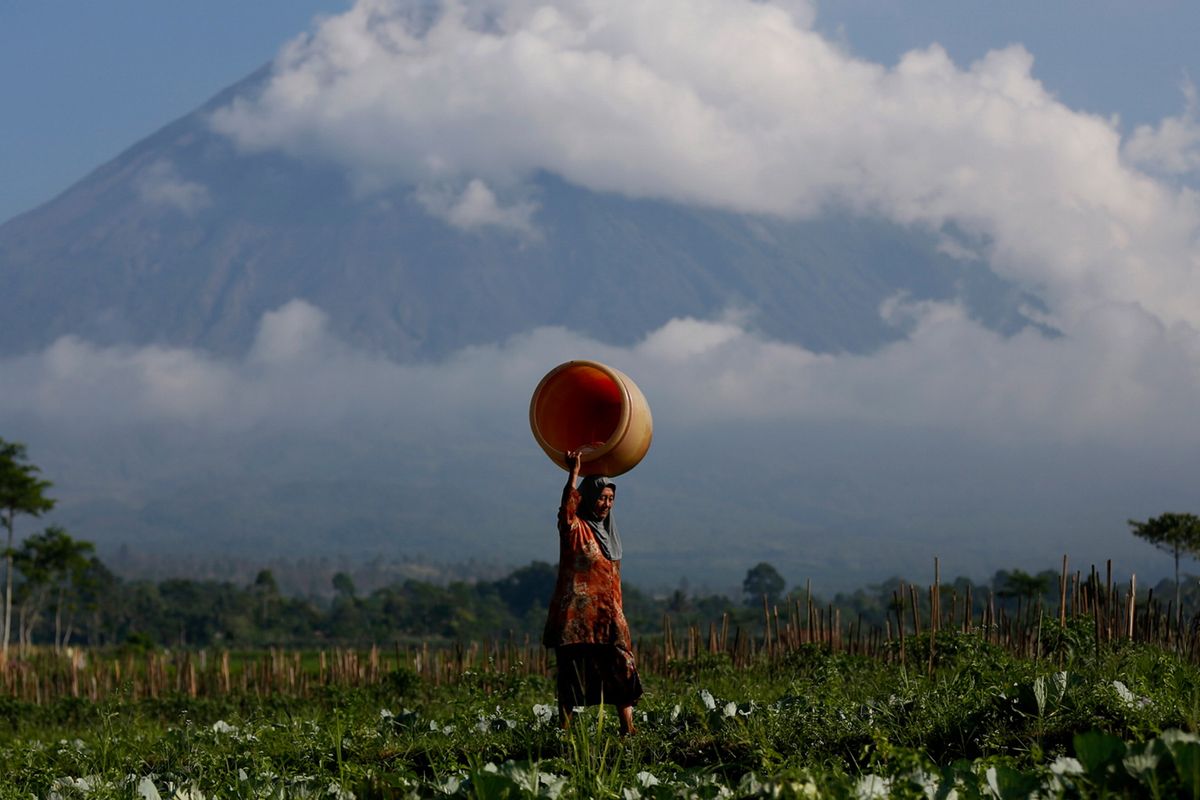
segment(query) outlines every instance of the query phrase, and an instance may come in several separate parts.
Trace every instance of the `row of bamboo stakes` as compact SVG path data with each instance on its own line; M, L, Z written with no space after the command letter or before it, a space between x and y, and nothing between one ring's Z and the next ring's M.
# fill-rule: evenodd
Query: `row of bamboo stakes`
M868 626L861 617L844 623L840 608L815 603L809 583L802 597L789 597L781 608L763 598L761 627L752 631L733 624L729 612L706 628L690 624L680 632L665 613L661 635L635 643L635 654L642 672L670 676L703 658L726 657L736 669L785 660L792 654L813 647L934 670L940 633L969 634L1020 657L1037 659L1065 657L1054 637L1068 627L1085 630L1094 650L1120 640L1149 643L1173 650L1193 662L1200 661L1200 614L1184 625L1172 603L1162 604L1152 593L1138 602L1136 576L1121 586L1113 581L1110 560L1103 581L1094 566L1087 575L1070 573L1064 556L1056 609L1044 610L1042 600L1018 602L1012 614L998 603L990 590L985 602L977 603L968 585L962 595L954 588L944 599L938 560L934 562L934 583L924 590L903 583L894 593L885 624ZM550 652L526 636L520 641L510 637L438 647L427 642L418 645L324 650L311 654L273 649L248 656L208 650L153 651L140 655L76 649L60 654L45 652L0 663L0 695L42 705L67 696L86 699L287 695L308 698L331 687L368 687L409 675L438 686L468 681L489 695L515 677L553 674Z

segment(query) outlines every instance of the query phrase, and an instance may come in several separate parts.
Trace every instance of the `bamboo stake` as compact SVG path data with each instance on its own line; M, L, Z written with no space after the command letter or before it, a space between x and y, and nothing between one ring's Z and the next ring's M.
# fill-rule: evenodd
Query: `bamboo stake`
M1136 575L1131 573L1130 586L1128 620L1128 627L1127 638L1133 640L1135 631L1134 626L1136 602Z
M1065 628L1066 622L1066 603L1067 581L1067 566L1068 564L1067 555L1064 554L1062 564L1062 570L1060 578L1060 587L1059 620L1060 626Z
M939 559L936 555L934 558L934 583L931 594L931 620L930 627L931 635L936 633L940 630L941 616L940 591L940 568Z
M763 606L764 628L763 651L769 659L773 653L772 638L771 615L766 595L762 595Z
M814 641L815 620L812 592L811 587L811 579L806 579L806 593L807 615L808 624L806 641L810 643Z

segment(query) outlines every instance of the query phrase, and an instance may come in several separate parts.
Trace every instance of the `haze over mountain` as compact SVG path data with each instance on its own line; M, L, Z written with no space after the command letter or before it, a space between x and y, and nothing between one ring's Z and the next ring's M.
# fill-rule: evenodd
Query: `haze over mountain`
M810 6L710 0L677 4L435 5L362 2L287 46L273 64L100 167L56 199L0 226L0 435L25 441L62 494L61 518L82 537L173 552L409 554L515 562L554 556L545 536L561 476L530 441L524 407L539 375L567 358L598 357L635 376L655 410L656 442L647 461L622 482L620 513L634 579L731 581L764 557L797 581L811 575L836 587L923 568L938 553L951 572L1045 566L1064 551L1089 559L1117 556L1136 569L1157 563L1124 533L1124 520L1199 502L1194 407L1200 396L1200 213L1189 183L1198 163L1195 111L1122 135L1113 121L1069 110L1032 76L1032 58L1017 45L962 69L934 45L888 68L856 58L815 31Z

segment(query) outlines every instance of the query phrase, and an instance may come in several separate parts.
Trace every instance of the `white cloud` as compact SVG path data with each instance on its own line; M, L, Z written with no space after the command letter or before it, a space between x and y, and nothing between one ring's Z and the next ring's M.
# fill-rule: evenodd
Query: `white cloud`
M744 332L734 317L726 321L715 323L688 318L671 320L658 330L648 334L637 350L643 355L666 364L685 362L712 352L744 336Z
M520 410L540 376L555 363L584 356L611 363L632 375L653 402L655 414L685 427L734 426L750 420L778 420L783 426L839 420L893 428L935 428L985 442L1091 443L1129 447L1193 447L1200 443L1193 410L1200 405L1200 336L1187 326L1166 327L1135 304L1100 306L1079 322L1080 335L1047 339L1032 329L1007 339L978 325L958 306L896 299L881 310L890 321L912 329L909 337L868 355L815 354L801 347L760 338L743 328L734 316L722 321L675 319L629 348L607 345L561 329L538 329L496 345L468 348L441 363L405 365L347 348L328 333L323 312L298 299L264 316L255 345L244 360L219 360L196 350L158 348L102 348L68 337L42 353L0 363L0 381L8 388L0 400L0 417L25 414L68 427L81 421L130 425L156 420L232 430L279 426L334 434L347 419L419 436L465 419L487 420L486 429Z
M1164 118L1157 127L1145 125L1138 127L1124 146L1125 156L1132 161L1147 168L1173 175L1183 175L1200 172L1200 102L1195 85L1189 81L1182 86L1186 103L1184 113L1179 116Z
M976 250L954 239L953 237L943 235L938 238L937 251L952 258L962 261L977 262L982 260L980 253Z
M12 387L0 405L0 413L30 414L48 421L87 426L98 424L137 425L144 421L163 420L180 422L204 419L213 407L222 403L236 390L236 375L232 367L198 351L153 346L100 348L74 337L62 337L40 354L24 356L0 365L6 387Z
M267 366L294 363L328 352L329 344L326 330L328 319L324 313L305 301L294 299L278 309L264 314L256 337L250 352L250 360Z
M165 160L157 160L142 170L135 182L140 199L149 205L170 208L190 216L211 204L211 198L208 189L200 183L185 180L180 177L174 164Z
M537 231L532 219L537 207L534 203L518 201L508 205L501 205L492 191L483 180L475 178L456 196L445 191L427 188L419 192L417 198L430 213L457 228L468 231L480 228L491 227L509 230L529 238L537 238Z
M282 51L261 97L238 100L214 115L213 124L248 149L275 149L336 160L365 182L398 181L433 189L484 181L492 192L545 169L588 188L759 213L804 217L836 205L938 230L949 223L989 246L984 254L995 269L1044 296L1057 327L1068 330L1101 304L1134 301L1164 322L1200 325L1200 202L1194 194L1159 182L1131 167L1114 122L1063 106L1033 75L1033 57L1019 45L996 51L962 69L937 45L908 53L892 68L856 58L812 29L812 5L787 8L744 0L559 0L553 3L446 2L432 20L406 13L407 6L383 0L362 0ZM480 200L463 206L461 218L476 221L497 215L480 191ZM1162 142L1163 132L1134 140ZM1160 151L1163 147L1138 144L1133 150Z

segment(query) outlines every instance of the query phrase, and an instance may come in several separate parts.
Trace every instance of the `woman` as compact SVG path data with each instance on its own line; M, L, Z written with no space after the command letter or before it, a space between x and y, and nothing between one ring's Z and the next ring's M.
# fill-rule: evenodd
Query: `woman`
M616 487L606 476L586 476L576 491L581 462L581 451L568 451L564 457L570 473L564 489L558 515L560 551L558 577L551 601L543 641L546 647L556 649L558 672L557 680L560 721L565 728L575 707L609 702L617 707L622 735L633 734L632 708L643 692L634 660L628 626L623 612L620 578L621 543L611 513Z

